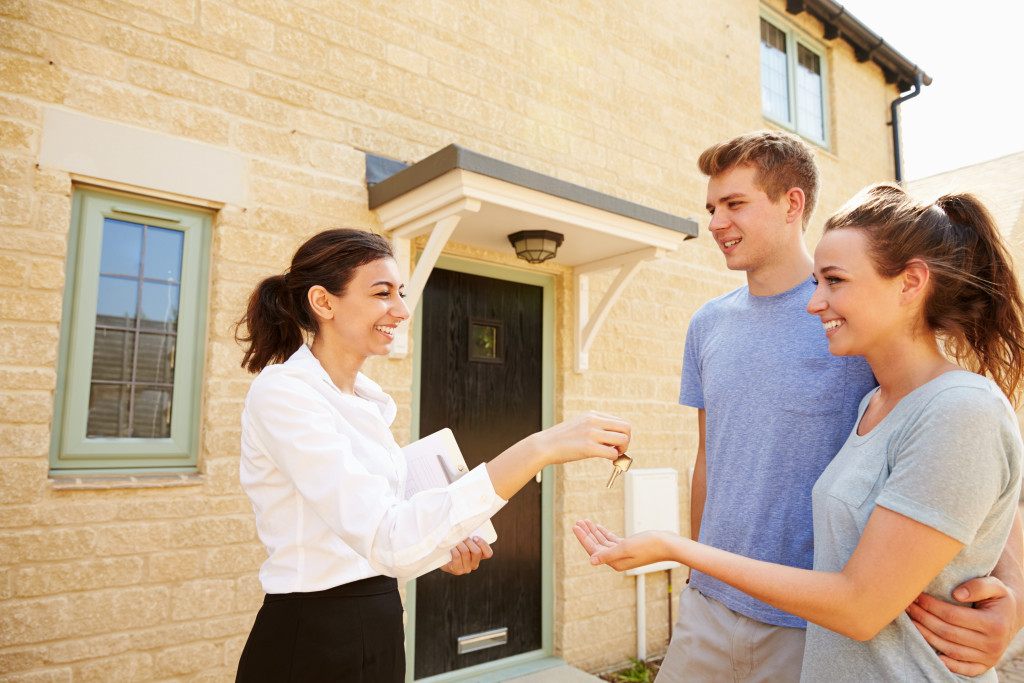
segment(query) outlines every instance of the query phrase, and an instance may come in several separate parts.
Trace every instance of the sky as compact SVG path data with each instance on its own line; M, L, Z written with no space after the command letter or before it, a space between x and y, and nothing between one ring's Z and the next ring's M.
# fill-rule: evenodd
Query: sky
M838 3L934 80L920 95L903 103L900 110L905 180L913 180L1024 150L1024 3L1019 0L848 0Z

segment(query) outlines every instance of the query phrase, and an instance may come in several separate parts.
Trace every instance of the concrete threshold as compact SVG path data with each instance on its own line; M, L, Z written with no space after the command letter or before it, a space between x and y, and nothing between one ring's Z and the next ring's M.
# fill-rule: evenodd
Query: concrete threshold
M505 679L505 683L603 683L602 679L567 665L562 665L514 678Z

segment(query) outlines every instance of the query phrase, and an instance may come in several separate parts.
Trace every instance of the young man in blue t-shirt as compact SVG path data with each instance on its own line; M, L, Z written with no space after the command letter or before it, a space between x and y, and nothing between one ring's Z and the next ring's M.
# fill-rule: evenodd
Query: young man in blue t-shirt
M693 315L687 335L679 403L697 408L699 441L691 494L691 535L703 543L765 561L811 569L813 556L810 491L817 478L849 435L861 397L875 385L869 366L859 357L832 357L818 320L805 311L814 288L810 276L814 265L803 238L816 202L819 178L811 149L798 137L772 130L737 137L706 149L697 162L708 177L707 208L712 217L708 228L731 270L745 271L748 285L709 302ZM657 681L799 681L806 624L802 620L756 600L704 574L694 572L680 599L680 616ZM978 609L956 606L923 595L907 611L953 673L975 675L994 666L1024 619L1024 578L1021 571L1021 538L1019 517L993 578L976 579L957 589L959 602L976 602Z

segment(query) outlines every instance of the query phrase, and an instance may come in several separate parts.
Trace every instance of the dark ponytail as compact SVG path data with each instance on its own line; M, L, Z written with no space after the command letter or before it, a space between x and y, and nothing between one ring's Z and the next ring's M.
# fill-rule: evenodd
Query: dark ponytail
M259 283L250 296L245 314L235 325L235 341L246 347L241 366L255 374L268 365L285 361L306 339L307 335L315 335L318 330L318 321L309 306L307 295L311 286L320 285L336 296L341 296L359 266L384 258L395 258L390 243L381 235L353 229L333 229L314 235L297 249L287 273L266 278Z
M827 220L824 231L852 226L863 230L869 238L869 250L877 271L885 277L895 277L913 260L920 260L928 266L932 283L924 307L926 324L941 340L948 356L963 367L991 377L1014 404L1018 403L1024 371L1024 306L1009 252L991 215L975 197L967 193L946 194L931 205L916 202L896 185L881 184L867 188Z

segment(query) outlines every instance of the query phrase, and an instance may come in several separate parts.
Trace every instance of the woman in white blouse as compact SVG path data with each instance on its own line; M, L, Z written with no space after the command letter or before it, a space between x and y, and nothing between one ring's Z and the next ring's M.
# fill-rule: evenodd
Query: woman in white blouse
M591 411L526 438L445 488L422 491L405 501L406 462L388 427L397 413L393 400L359 370L369 356L388 354L397 326L410 316L391 246L383 237L362 231L337 229L316 234L298 249L287 273L262 280L252 294L236 338L246 346L242 366L258 374L249 391L242 416L240 480L254 507L258 533L269 553L259 573L266 597L241 656L236 681L359 681L383 683L404 681L403 612L396 579L411 577L450 552L453 559L443 569L455 574L469 572L492 553L483 540L466 538L546 465L596 457L612 460L627 449L630 426L616 417Z

